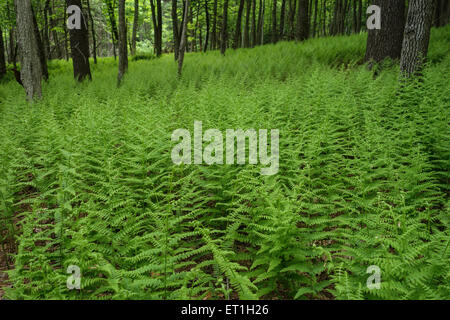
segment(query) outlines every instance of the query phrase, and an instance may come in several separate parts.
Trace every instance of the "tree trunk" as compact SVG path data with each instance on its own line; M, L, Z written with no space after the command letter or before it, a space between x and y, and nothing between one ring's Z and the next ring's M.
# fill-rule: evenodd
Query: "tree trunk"
M217 0L214 0L213 11L213 19L212 34L211 45L211 49L213 50L217 49L217 9Z
M309 31L308 6L308 0L298 0L298 6L297 27L297 40L302 41L308 39L309 35Z
M238 16L237 16L235 32L233 45L233 49L237 49L239 46L241 34L242 15L244 7L245 2L244 0L240 0L240 2L238 12Z
M111 26L111 30L113 47L113 53L116 60L116 45L118 40L118 36L117 25L115 15L114 5L111 0L107 0L107 6L109 18Z
M314 7L314 17L313 24L312 37L315 37L316 35L317 22L318 8L318 0L315 0Z
M5 53L5 49L3 37L3 31L0 26L0 80L6 73L6 68Z
M430 36L430 31L432 23L434 7L435 2L432 0L410 0L409 4L407 20L404 33L403 46L402 46L400 67L402 76L409 77L415 74L420 74L424 62L427 56Z
M285 27L285 23L286 5L286 0L282 0L282 3L280 17L279 38L282 40L284 36Z
M155 5L154 0L150 0L151 7L152 13L152 18L154 29L154 34L155 52L158 57L161 56L162 52L162 11L161 0L156 0L156 13L155 10Z
M272 31L271 29L272 37L271 36L272 43L276 43L278 41L277 26L277 0L273 0L272 9Z
M221 34L221 54L224 55L227 48L227 38L228 34L227 30L228 10L228 4L229 0L224 0L223 13L222 29Z
M205 43L203 49L204 52L206 52L208 48L209 43L210 31L210 17L208 7L208 0L205 0L205 8L206 26L206 32Z
M256 18L256 0L251 0L252 2L252 46L253 48L256 44L257 31Z
M88 12L90 20L91 30L93 46L93 52L94 64L97 64L97 46L95 30L93 17L92 14L90 4L90 0L87 0L87 4Z
M188 14L190 5L189 0L186 0L185 3L183 22L181 35L180 48L179 56L178 61L178 76L181 77L184 59L185 52L186 50L187 34L187 30Z
M289 0L289 27L290 25L289 34L289 40L291 40L295 39L295 16L297 0Z
M27 100L40 99L42 96L42 90L41 83L42 73L37 40L35 36L31 0L16 0L16 14L17 34L17 38L21 54L21 79L27 95Z
M251 7L252 3L251 0L246 0L246 12L244 29L243 44L244 47L246 48L250 47L250 40L249 35L250 37L249 30L250 27L249 22L250 24Z
M32 6L33 24L34 29L36 40L37 38L39 56L41 64L41 69L44 80L48 80L49 77L47 63L47 59L44 44L40 35L39 29L34 11L33 7Z
M178 22L177 5L177 0L172 0L172 9L171 13L172 19L172 24L174 43L174 56L176 62L178 60L179 52L180 39Z
M74 77L80 82L84 80L87 76L91 80L92 78L90 69L89 58L89 35L86 23L82 14L81 17L81 29L75 29L69 30L71 51L73 63ZM76 5L82 10L81 0L67 0L67 6Z
M46 0L44 8L44 28L43 33L44 37L45 51L46 55L50 60L50 52L51 54L50 45L49 26L48 16L50 9L50 0Z
M134 15L133 26L131 44L131 55L133 55L133 57L136 53L136 46L137 32L139 20L139 0L135 0L134 5Z
M119 58L118 84L119 86L121 83L122 79L128 68L128 63L127 40L127 30L125 14L125 0L119 0Z
M404 16L405 8L405 1L378 0L374 0L373 3L381 7L381 29L377 30L378 29L369 30L368 35L365 58L365 61L373 61L378 63L386 58L399 59L401 54L403 37L403 33L405 25L405 20Z

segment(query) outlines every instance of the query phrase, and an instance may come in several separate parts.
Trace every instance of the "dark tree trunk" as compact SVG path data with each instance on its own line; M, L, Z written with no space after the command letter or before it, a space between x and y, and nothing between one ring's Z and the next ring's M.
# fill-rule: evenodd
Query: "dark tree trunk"
M181 34L180 49L178 61L178 76L180 76L181 77L184 59L185 51L186 51L187 35L187 30L188 14L190 5L189 0L185 0L183 19L182 30Z
M209 43L210 31L210 17L208 7L208 0L205 0L205 8L206 26L206 32L205 43L203 49L204 52L206 52L208 48Z
M91 10L90 4L90 0L87 0L87 4L88 12L90 20L91 32L92 35L93 51L94 64L97 64L97 46L95 30L94 21Z
M41 83L42 73L38 45L34 30L33 16L31 4L31 0L16 0L16 14L17 34L17 38L21 54L21 82L22 82L26 92L28 100L39 99L42 97L42 90Z
M116 47L118 39L118 33L116 20L114 11L115 12L114 8L115 6L112 0L107 0L107 6L109 18L111 26L113 49L114 56L116 59Z
M257 30L256 19L256 0L250 0L252 3L252 43L251 45L252 47L256 45Z
M118 84L119 86L121 83L122 79L128 68L128 63L127 40L127 28L125 14L125 0L119 0L119 58Z
M47 59L44 44L40 35L39 29L34 11L33 7L32 6L33 24L36 40L37 40L39 56L41 64L42 78L43 76L44 80L48 80L49 77L47 63Z
M236 23L235 35L234 36L233 49L237 49L239 46L241 34L242 15L244 7L245 2L244 0L240 0L240 1Z
M297 34L296 36L297 40L302 41L308 39L309 33L309 28L308 7L308 0L298 0L298 5L297 26Z
M381 7L381 30L374 29L368 31L367 47L366 48L365 61L373 61L378 63L386 58L399 59L401 54L403 35L405 24L404 12L405 12L405 1L379 0L374 0L373 3Z
M430 36L430 30L432 25L434 6L435 2L432 0L410 0L409 4L407 20L404 33L403 46L402 46L400 67L402 76L409 77L415 74L420 74L424 62L427 56Z
M286 0L282 0L282 3L280 17L279 37L282 40L284 36L285 30L285 24L286 6Z
M213 21L212 32L211 45L211 49L213 50L217 49L217 9L217 0L214 0L213 11Z
M277 0L273 0L272 9L272 26L271 35L272 35L271 39L272 43L276 43L278 41L277 24Z
M246 9L245 22L244 29L243 42L243 46L246 48L250 47L249 29L250 27L249 22L250 24L251 5L251 0L246 0Z
M295 39L295 17L297 0L289 0L289 40L291 40Z
M326 0L324 0L323 3L323 36L326 36L327 34L327 22L326 24L327 18L327 11Z
M318 0L315 0L314 7L314 16L313 25L312 36L315 37L316 35L317 22L318 8Z
M89 58L89 35L87 27L83 15L81 15L81 29L73 29L69 31L70 37L70 42L72 58L73 62L74 76L79 82L83 81L87 77L90 81L92 78L90 69ZM81 0L67 0L67 6L76 5L82 10Z
M362 0L358 0L358 10L357 17L356 32L359 33L361 32L362 20Z
M158 57L161 56L162 52L162 11L161 0L156 0L156 9L155 6L155 0L150 0L151 7L152 13L152 18L154 29L154 34L155 52Z
M228 0L224 0L223 13L222 25L221 36L221 54L224 55L227 48L227 41L228 33L227 29L228 11Z
M50 0L46 0L44 8L44 27L43 34L44 38L45 50L46 55L50 60L50 52L51 54L50 45L49 26L48 13L49 15L50 7Z
M6 69L5 52L5 47L3 37L3 31L0 26L0 80L6 73Z
M137 32L139 20L139 0L135 0L134 7L134 15L133 26L131 44L131 55L135 55L136 53L136 46Z
M172 10L171 12L173 29L174 47L174 56L176 62L178 60L179 52L180 39L178 22L177 5L177 0L172 0Z
M261 39L262 39L263 26L264 22L263 21L263 17L264 5L263 0L260 0L259 7L258 15L257 30L256 45L260 45L263 44Z

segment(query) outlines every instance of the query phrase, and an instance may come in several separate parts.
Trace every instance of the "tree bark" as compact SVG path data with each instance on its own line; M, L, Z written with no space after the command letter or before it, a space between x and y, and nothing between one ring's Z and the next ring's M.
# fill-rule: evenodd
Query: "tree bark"
M128 63L127 40L127 30L125 14L125 0L119 0L119 58L119 62L118 81L118 85L121 85L122 79L128 68Z
M0 26L0 80L6 73L6 68L5 51L5 47L3 37L3 31Z
M314 17L313 24L312 37L315 37L316 35L317 22L318 8L318 0L315 0L314 7Z
M16 8L17 38L21 54L21 79L29 101L42 98L42 90L41 83L42 73L37 40L35 36L31 0L15 0Z
M233 44L233 49L237 49L239 46L241 34L241 32L242 16L245 2L244 0L240 0L237 18Z
M256 45L257 30L256 19L256 0L251 0L252 2L252 44L251 42L252 47Z
M230 0L224 0L223 13L222 29L221 34L221 54L224 55L226 51L227 47L227 39L228 33L227 29L228 11L228 1Z
M277 26L277 0L273 0L272 7L272 31L271 29L272 37L271 36L272 43L276 43L278 41Z
M387 58L395 59L399 59L401 54L403 35L405 24L404 12L405 12L405 1L379 0L374 0L373 4L380 6L381 10L381 29L368 30L368 35L365 58L365 61L370 61L379 62Z
M212 32L211 45L211 49L213 50L217 49L217 9L217 0L214 0L213 11L213 21Z
M430 36L430 30L432 25L434 6L435 2L432 0L410 0L409 4L407 20L404 33L403 46L402 46L400 67L402 76L409 77L416 74L420 74L425 60L427 56Z
M309 35L309 28L308 7L308 0L298 0L298 5L297 26L297 32L296 36L297 40L302 41L308 39Z
M181 36L180 47L180 49L178 61L178 76L181 78L184 59L185 52L186 50L187 34L187 30L188 14L190 5L189 0L185 0L185 6Z
M75 29L69 30L71 51L73 63L74 76L79 82L83 81L86 77L90 80L92 79L89 60L89 35L86 22L83 15L81 15L81 29ZM67 0L67 6L76 5L82 10L81 0Z
M47 59L44 44L41 37L34 10L32 5L33 24L35 36L37 40L38 45L39 59L40 57L42 75L44 79L44 80L48 80L49 77L47 63Z
M150 0L151 7L152 13L152 18L154 29L154 36L155 52L158 57L161 56L162 52L162 11L161 0L156 0L156 12L155 9L155 0Z
M246 12L244 29L243 44L244 47L246 48L250 47L250 22L251 8L252 4L251 0L246 0Z
M136 53L136 46L137 32L139 20L139 0L135 0L134 5L134 15L133 26L131 44L131 55L133 55L133 57Z
M94 21L91 10L90 4L90 0L87 0L87 4L88 12L90 20L91 32L92 36L93 48L93 52L94 64L97 64L97 45L96 36L95 32Z
M172 12L171 10L172 24L174 43L174 56L176 62L178 60L179 52L180 39L178 22L177 5L177 0L172 0Z
M206 32L205 43L203 49L204 52L206 52L208 48L209 43L210 31L210 17L208 7L208 0L205 0L205 8L206 26Z
M279 37L279 39L283 40L285 29L285 24L286 6L286 0L282 0L282 3L280 17Z

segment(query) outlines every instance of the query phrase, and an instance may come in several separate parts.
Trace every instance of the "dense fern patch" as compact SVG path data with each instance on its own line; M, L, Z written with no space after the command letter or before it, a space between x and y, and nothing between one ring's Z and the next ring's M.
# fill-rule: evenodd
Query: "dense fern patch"
M111 59L102 59L93 71L93 83L74 84L69 63L52 62L50 82L44 86L45 99L31 106L26 103L21 88L11 82L0 87L0 238L3 250L12 252L7 297L13 299L229 299L236 298L333 299L450 299L450 265L448 196L449 164L450 57L448 50L449 28L433 30L429 64L420 82L399 84L397 67L384 68L376 77L359 63L364 51L364 35L311 40L304 43L284 43L228 52L224 58L217 52L187 55L182 79L177 79L173 56L133 62L121 88L116 89L116 63ZM280 167L277 175L261 176L256 165L174 165L171 159L171 133L180 127L192 130L194 120L202 121L204 129L251 128L280 129ZM81 290L67 290L67 266L78 265L82 271ZM368 289L366 269L373 264L381 269L381 289Z

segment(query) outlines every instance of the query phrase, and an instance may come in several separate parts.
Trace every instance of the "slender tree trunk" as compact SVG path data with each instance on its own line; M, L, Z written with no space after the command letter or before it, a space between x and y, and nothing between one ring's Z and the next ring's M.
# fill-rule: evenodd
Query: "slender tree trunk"
M298 0L298 5L297 26L297 40L302 41L307 39L309 35L309 25L308 20L309 22L308 13L308 0Z
M150 0L151 7L152 13L152 18L154 29L154 34L155 50L157 57L161 56L162 52L162 9L161 0L156 0L156 9L155 6L155 0Z
M289 40L293 40L295 37L295 18L296 6L297 0L289 0Z
M182 28L180 45L180 49L178 63L178 76L181 77L183 67L184 57L186 49L187 37L187 29L188 15L190 4L189 0L185 0L185 7Z
M252 44L251 44L253 48L256 44L257 40L256 41L257 33L256 16L256 0L251 0L252 2Z
M121 85L122 79L128 68L128 63L127 40L127 28L125 14L125 0L119 0L119 58L119 62L118 81L118 85Z
M358 8L357 19L356 32L359 33L361 32L362 20L362 0L358 0Z
M261 45L262 31L261 33L263 26L263 0L260 0L258 14L257 30L256 45Z
M386 58L399 59L401 54L403 37L403 33L405 25L405 20L404 16L405 8L405 1L377 0L373 0L374 4L381 7L381 29L377 30L378 29L369 30L365 57L365 61L369 61L380 62Z
M323 3L323 36L326 36L327 34L327 5L326 0L324 0Z
M312 36L315 37L316 35L317 22L318 8L318 0L315 0L314 5L314 16L313 25Z
M430 31L432 24L434 6L435 2L432 0L410 0L409 4L407 20L404 33L403 46L402 46L400 67L402 76L409 77L415 74L420 74L425 60L427 56L430 36Z
M37 40L35 36L31 0L15 0L16 8L17 38L21 54L21 79L27 95L27 100L40 99L42 96L42 90L41 83L42 73Z
M47 63L47 59L44 44L40 35L39 29L34 11L33 7L32 6L33 24L35 35L38 45L39 59L40 57L42 75L44 79L44 80L48 80L49 77Z
M206 52L208 48L209 43L210 31L210 17L208 7L208 0L205 0L205 8L206 26L206 32L205 43L203 49L204 52Z
M272 29L271 31L272 35L271 39L272 43L276 43L278 41L277 24L277 0L273 0L272 7Z
M85 24L84 15L81 15L81 29L73 29L69 31L70 37L70 41L71 51L73 63L74 77L80 82L87 78L90 80L92 79L89 60L89 35L86 22ZM67 6L76 5L82 10L81 0L67 0Z
M211 48L212 50L216 50L217 48L217 13L218 15L217 6L217 0L214 0L213 9L213 22L212 31Z
M246 0L246 8L245 23L244 27L243 46L246 48L250 47L250 40L249 36L250 36L249 32L250 24L251 6L252 4L251 0Z
M43 35L45 47L45 51L46 55L48 58L49 59L51 58L50 53L51 55L50 44L49 27L49 23L48 16L50 9L50 0L46 0L44 8L44 26Z
M222 29L221 40L221 54L224 55L226 51L227 47L227 42L228 32L227 28L228 12L228 4L229 0L224 0L223 13Z
M90 0L87 0L87 4L88 12L90 20L91 32L92 36L93 50L93 54L94 64L97 64L97 46L95 30L94 21L91 10L90 4Z
M233 49L237 49L239 46L241 34L241 31L242 17L245 1L246 0L240 0L240 2L238 12L238 16L237 16L235 32L234 36Z
M280 27L279 38L282 39L283 39L285 31L285 24L286 6L286 0L282 0L282 3L280 17Z
M177 0L172 0L172 9L171 13L172 19L172 24L174 43L174 56L176 62L178 59L179 51L180 39L178 22L177 5Z
M136 53L136 46L137 32L139 20L139 0L135 0L134 5L134 15L133 26L131 44L131 55L133 55L133 57Z
M5 52L5 47L3 37L3 31L0 26L0 80L6 73L6 69Z
M107 6L109 18L111 26L112 41L113 45L113 51L114 57L116 60L116 46L118 39L117 22L116 24L115 12L114 8L115 6L112 0L107 0Z

